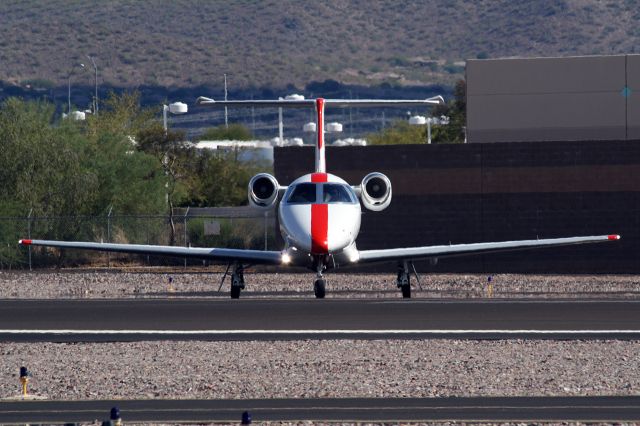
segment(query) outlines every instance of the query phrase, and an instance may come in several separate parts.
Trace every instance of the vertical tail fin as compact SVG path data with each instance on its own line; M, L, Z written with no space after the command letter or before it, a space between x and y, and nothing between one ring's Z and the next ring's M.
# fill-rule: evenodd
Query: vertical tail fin
M318 98L315 100L315 104L317 116L317 141L315 149L315 173L326 173L325 151L324 130L324 112L325 100L322 98Z

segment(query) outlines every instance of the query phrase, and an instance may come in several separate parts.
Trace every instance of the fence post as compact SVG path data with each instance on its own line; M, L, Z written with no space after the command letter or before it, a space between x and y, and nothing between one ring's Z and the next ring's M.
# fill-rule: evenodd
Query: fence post
M112 205L109 208L107 218L107 243L111 243L111 225ZM107 252L108 262L108 268L110 268L110 252Z
M267 251L268 249L268 211L265 211L264 214L264 250Z
M31 208L28 215L28 231L27 236L28 234L28 239L31 239L31 219L33 211L33 208ZM32 271L32 256L31 245L29 245L28 248L28 252L29 270Z
M187 219L190 207L187 207L187 208L184 215L184 243L185 247L188 247L187 242ZM186 270L187 266L187 257L185 257L184 260L184 267Z

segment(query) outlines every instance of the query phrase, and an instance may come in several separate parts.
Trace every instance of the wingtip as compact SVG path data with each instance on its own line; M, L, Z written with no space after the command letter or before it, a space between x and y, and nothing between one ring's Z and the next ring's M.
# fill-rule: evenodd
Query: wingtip
M616 234L611 234L613 235L608 235L608 240L620 240L621 238L621 236Z
M21 245L30 245L32 244L32 240L30 239L21 239L17 242Z

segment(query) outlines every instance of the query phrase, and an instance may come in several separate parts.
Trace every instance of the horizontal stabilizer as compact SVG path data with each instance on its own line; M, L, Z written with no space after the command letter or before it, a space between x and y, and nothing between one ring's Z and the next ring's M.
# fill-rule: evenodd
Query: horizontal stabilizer
M199 97L196 101L196 105L219 107L262 107L285 108L314 108L317 100L313 99L290 100L286 99L276 100L236 100L218 101L204 97ZM419 100L385 99L325 99L324 103L326 107L380 107L434 105L443 104L444 100L442 96L436 96L431 98Z

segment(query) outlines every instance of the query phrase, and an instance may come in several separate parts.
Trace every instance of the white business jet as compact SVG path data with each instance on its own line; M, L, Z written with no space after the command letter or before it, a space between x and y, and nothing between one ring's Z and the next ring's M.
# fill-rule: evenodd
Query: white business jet
M228 262L231 272L231 298L238 298L245 286L243 273L246 266L259 264L306 267L315 272L314 291L316 298L324 298L326 283L322 273L339 266L389 261L398 261L397 285L405 299L411 297L410 277L413 273L418 278L413 261L419 259L430 259L434 261L442 257L612 241L620 239L618 235L581 236L575 237L415 247L372 250L357 250L356 243L361 221L361 204L368 210L381 211L388 207L392 198L391 182L383 173L375 172L366 175L359 185L352 186L337 176L326 172L325 160L324 117L325 107L357 107L426 106L444 103L441 95L424 100L373 100L295 99L239 101L216 101L201 96L197 101L198 105L216 107L247 107L314 108L317 116L317 141L315 147L315 171L300 177L287 186L281 186L271 174L261 173L253 177L248 184L248 203L255 208L266 210L277 208L281 234L285 243L283 251L267 251L219 248L205 248L85 242L73 242L27 239L20 240L20 244L27 245L196 258Z

